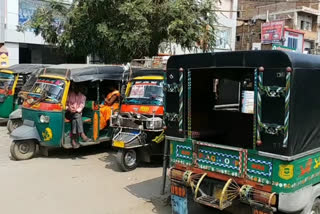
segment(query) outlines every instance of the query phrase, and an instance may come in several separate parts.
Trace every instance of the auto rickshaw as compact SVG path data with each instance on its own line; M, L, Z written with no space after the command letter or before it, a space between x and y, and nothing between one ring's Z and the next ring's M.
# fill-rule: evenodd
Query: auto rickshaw
M20 107L22 103L23 99L19 95L24 92L29 90L32 85L41 71L43 69L49 65L35 64L17 64L4 69L0 69L0 122L7 122L8 120L7 127L9 132L11 132L18 126L22 125L21 112Z
M115 128L115 134L113 138L112 145L118 150L117 157L117 162L123 171L129 171L135 169L137 166L139 161L150 162L152 155L163 155L163 142L164 138L163 123L163 98L164 69L166 61L161 58L157 58L157 60L153 59L147 60L136 60L131 63L131 73L129 82L127 86L125 96L118 112L112 115L111 126ZM136 66L138 61L142 66L140 69Z
M117 65L97 65L63 64L46 68L36 81L23 104L22 109L24 124L11 133L12 142L10 151L13 158L17 160L23 160L32 158L35 154L37 144L45 154L48 147L61 147L66 149L73 148L71 142L71 121L65 118L66 112L66 105L70 84L76 84L86 97L85 107L82 112L82 119L84 126L84 133L92 140L88 142L82 142L79 137L78 142L82 146L86 146L98 144L112 140L112 129L108 127L100 129L100 104L103 99L103 95L107 93L108 84L116 84L119 88L126 75L127 69L125 66Z
M166 152L170 155L170 169L172 213L179 214L187 214L192 201L205 206L234 213L299 213L303 214L320 213L320 102L318 96L320 89L320 56L310 55L279 51L241 51L239 52L226 52L173 56L168 60L166 76L167 89L165 96L166 100L165 115Z

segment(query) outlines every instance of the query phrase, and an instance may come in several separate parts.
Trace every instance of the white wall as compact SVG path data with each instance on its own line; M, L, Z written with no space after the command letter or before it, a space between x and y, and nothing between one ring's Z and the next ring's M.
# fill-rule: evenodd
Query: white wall
M17 64L19 64L19 44L15 43L5 43L5 45L4 45L8 51L9 57L8 55L9 59L9 66Z
M4 0L0 0L0 43L4 43L4 34L5 36L4 31L5 15L5 2Z
M217 6L217 10L221 10L221 12L217 11L217 30L228 31L229 31L230 35L228 39L230 46L229 44L231 50L235 50L236 27L237 21L237 10L238 0L222 0ZM224 35L226 34L221 34L222 36L221 40L222 39L226 39Z
M19 23L19 0L4 0L7 1L7 11L5 37L5 42L21 43L38 44L44 44L44 41L41 36L37 36L32 32L27 32L21 33L23 32L17 32L17 27Z

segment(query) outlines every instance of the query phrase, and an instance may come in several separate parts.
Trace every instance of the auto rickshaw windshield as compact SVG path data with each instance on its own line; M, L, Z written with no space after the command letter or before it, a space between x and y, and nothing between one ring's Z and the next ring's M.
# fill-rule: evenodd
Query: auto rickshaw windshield
M13 87L14 81L14 76L13 74L9 74L0 72L0 89L11 89Z
M39 78L34 85L31 90L29 94L31 96L33 96L39 98L44 95L45 95L45 97L43 101L46 102L56 103L61 101L63 95L65 83L64 81L60 80L45 78Z
M163 96L164 98L163 89L163 81L133 81L132 84L128 97L126 97L124 102L127 104L134 104L153 105L163 105Z

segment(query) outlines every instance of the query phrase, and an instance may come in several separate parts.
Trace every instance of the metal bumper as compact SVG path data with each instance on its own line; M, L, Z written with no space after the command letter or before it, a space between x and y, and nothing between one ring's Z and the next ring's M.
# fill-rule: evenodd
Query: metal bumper
M137 132L132 132L122 131L122 128L115 136L113 139L112 145L115 147L127 149L129 149L141 147L145 145L145 141L140 130L135 131Z

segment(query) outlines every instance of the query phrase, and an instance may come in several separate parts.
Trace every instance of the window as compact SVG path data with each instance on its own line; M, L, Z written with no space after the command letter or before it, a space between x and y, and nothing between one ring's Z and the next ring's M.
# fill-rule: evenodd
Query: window
M312 26L311 22L302 20L301 22L300 29L302 30L311 31L312 30Z
M231 29L229 28L217 28L216 33L216 48L219 49L225 49L230 50L231 48Z
M241 39L241 36L236 36L236 40L238 43Z
M240 11L237 11L237 18L240 18L241 16L241 15Z
M298 43L298 39L294 38L288 37L288 47L291 48L295 49L296 51Z

